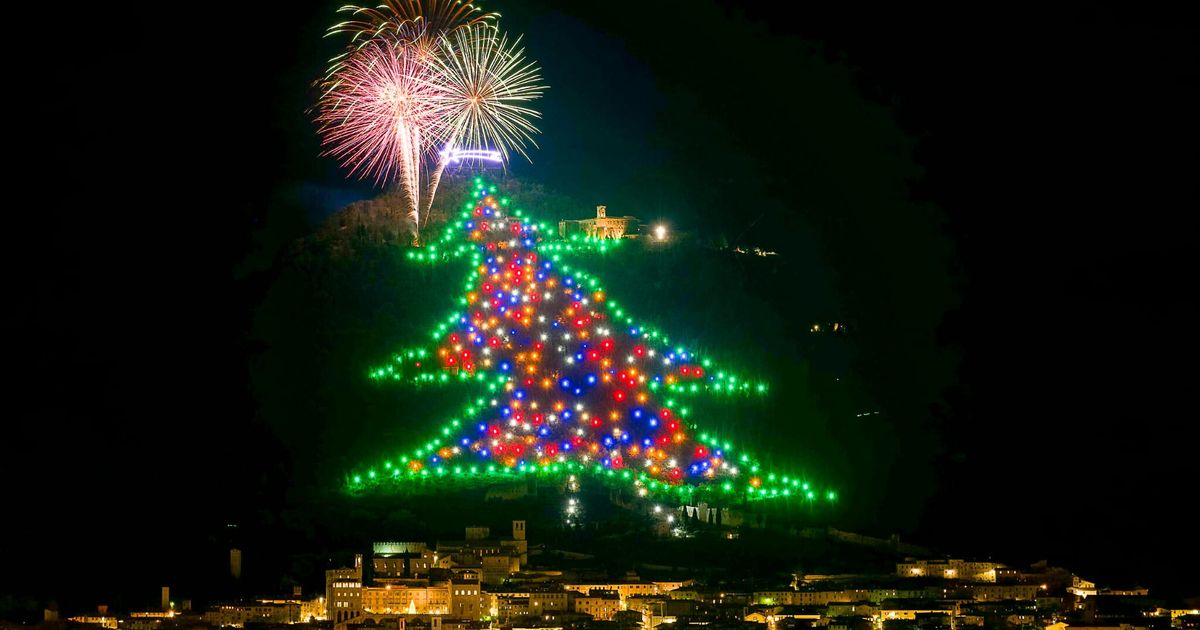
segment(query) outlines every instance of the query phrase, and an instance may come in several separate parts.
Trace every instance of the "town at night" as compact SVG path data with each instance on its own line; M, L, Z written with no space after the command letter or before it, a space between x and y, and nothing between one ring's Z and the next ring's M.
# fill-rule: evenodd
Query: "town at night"
M12 17L13 197L5 264L10 289L7 435L0 450L6 485L0 544L0 630L1200 630L1200 488L1190 366L1196 349L1190 293L1200 134L1200 24L1188 15L1078 3L1046 7L873 7L700 0L630 3L535 0L379 0L378 4L302 1L237 5L21 5Z

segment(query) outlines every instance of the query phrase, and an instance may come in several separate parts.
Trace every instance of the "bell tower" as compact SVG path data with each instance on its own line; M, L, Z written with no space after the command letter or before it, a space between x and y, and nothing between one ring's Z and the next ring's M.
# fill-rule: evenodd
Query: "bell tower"
M606 205L598 205L596 208L596 216L599 220L599 218L606 218Z

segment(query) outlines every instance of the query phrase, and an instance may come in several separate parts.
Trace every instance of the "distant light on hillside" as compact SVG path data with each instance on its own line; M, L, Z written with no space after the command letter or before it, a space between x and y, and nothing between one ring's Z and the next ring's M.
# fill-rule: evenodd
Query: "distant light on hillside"
M667 229L665 225L659 224L654 229L654 233L656 240L662 241L666 239L667 235Z

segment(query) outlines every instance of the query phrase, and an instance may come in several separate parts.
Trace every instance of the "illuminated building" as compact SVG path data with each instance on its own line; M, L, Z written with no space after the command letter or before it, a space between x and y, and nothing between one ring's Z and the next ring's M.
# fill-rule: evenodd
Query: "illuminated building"
M78 624L99 626L108 630L118 630L118 618L100 614L102 615L85 615L70 617L66 620Z
M686 582L611 582L609 583L568 583L563 585L566 590L578 592L586 596L595 591L615 593L622 605L622 609L627 608L627 600L632 597L657 596L681 588Z
M639 224L639 220L634 216L608 217L606 211L606 206L599 204L596 208L596 217L582 220L560 220L559 225L559 235L564 239L576 234L594 238L619 239L632 234Z
M573 604L575 612L587 614L599 621L612 621L617 612L622 611L620 599L617 594L600 591L595 591L588 595L575 597Z
M896 574L901 577L916 578L920 577L939 578L954 580L982 582L997 582L997 569L1005 568L1001 563L965 561L960 559L936 560L918 560L910 559L905 562L896 564Z
M326 598L327 612L326 617L336 623L342 623L361 614L363 601L362 564L362 555L355 555L355 567L326 570Z
M382 614L399 613L417 615L449 615L451 602L450 589L448 585L422 586L390 585L363 588L361 598L362 610L367 613Z

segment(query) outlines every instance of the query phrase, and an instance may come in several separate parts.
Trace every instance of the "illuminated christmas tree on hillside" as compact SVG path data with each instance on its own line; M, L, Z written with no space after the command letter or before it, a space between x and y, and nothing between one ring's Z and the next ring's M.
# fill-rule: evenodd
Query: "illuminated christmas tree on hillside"
M637 495L723 495L731 499L788 498L835 501L835 492L814 487L806 479L763 470L755 459L726 440L704 431L680 399L689 394L764 394L767 388L716 369L711 362L679 347L668 346L666 336L637 322L611 299L593 276L562 261L565 253L606 252L620 241L548 239L546 225L532 222L479 178L460 218L450 223L440 241L409 257L422 262L470 261L458 309L435 328L429 345L400 352L389 365L371 371L372 378L420 383L468 382L483 394L411 452L349 476L351 491L436 478L517 478L529 475L581 476L589 474L632 486Z

